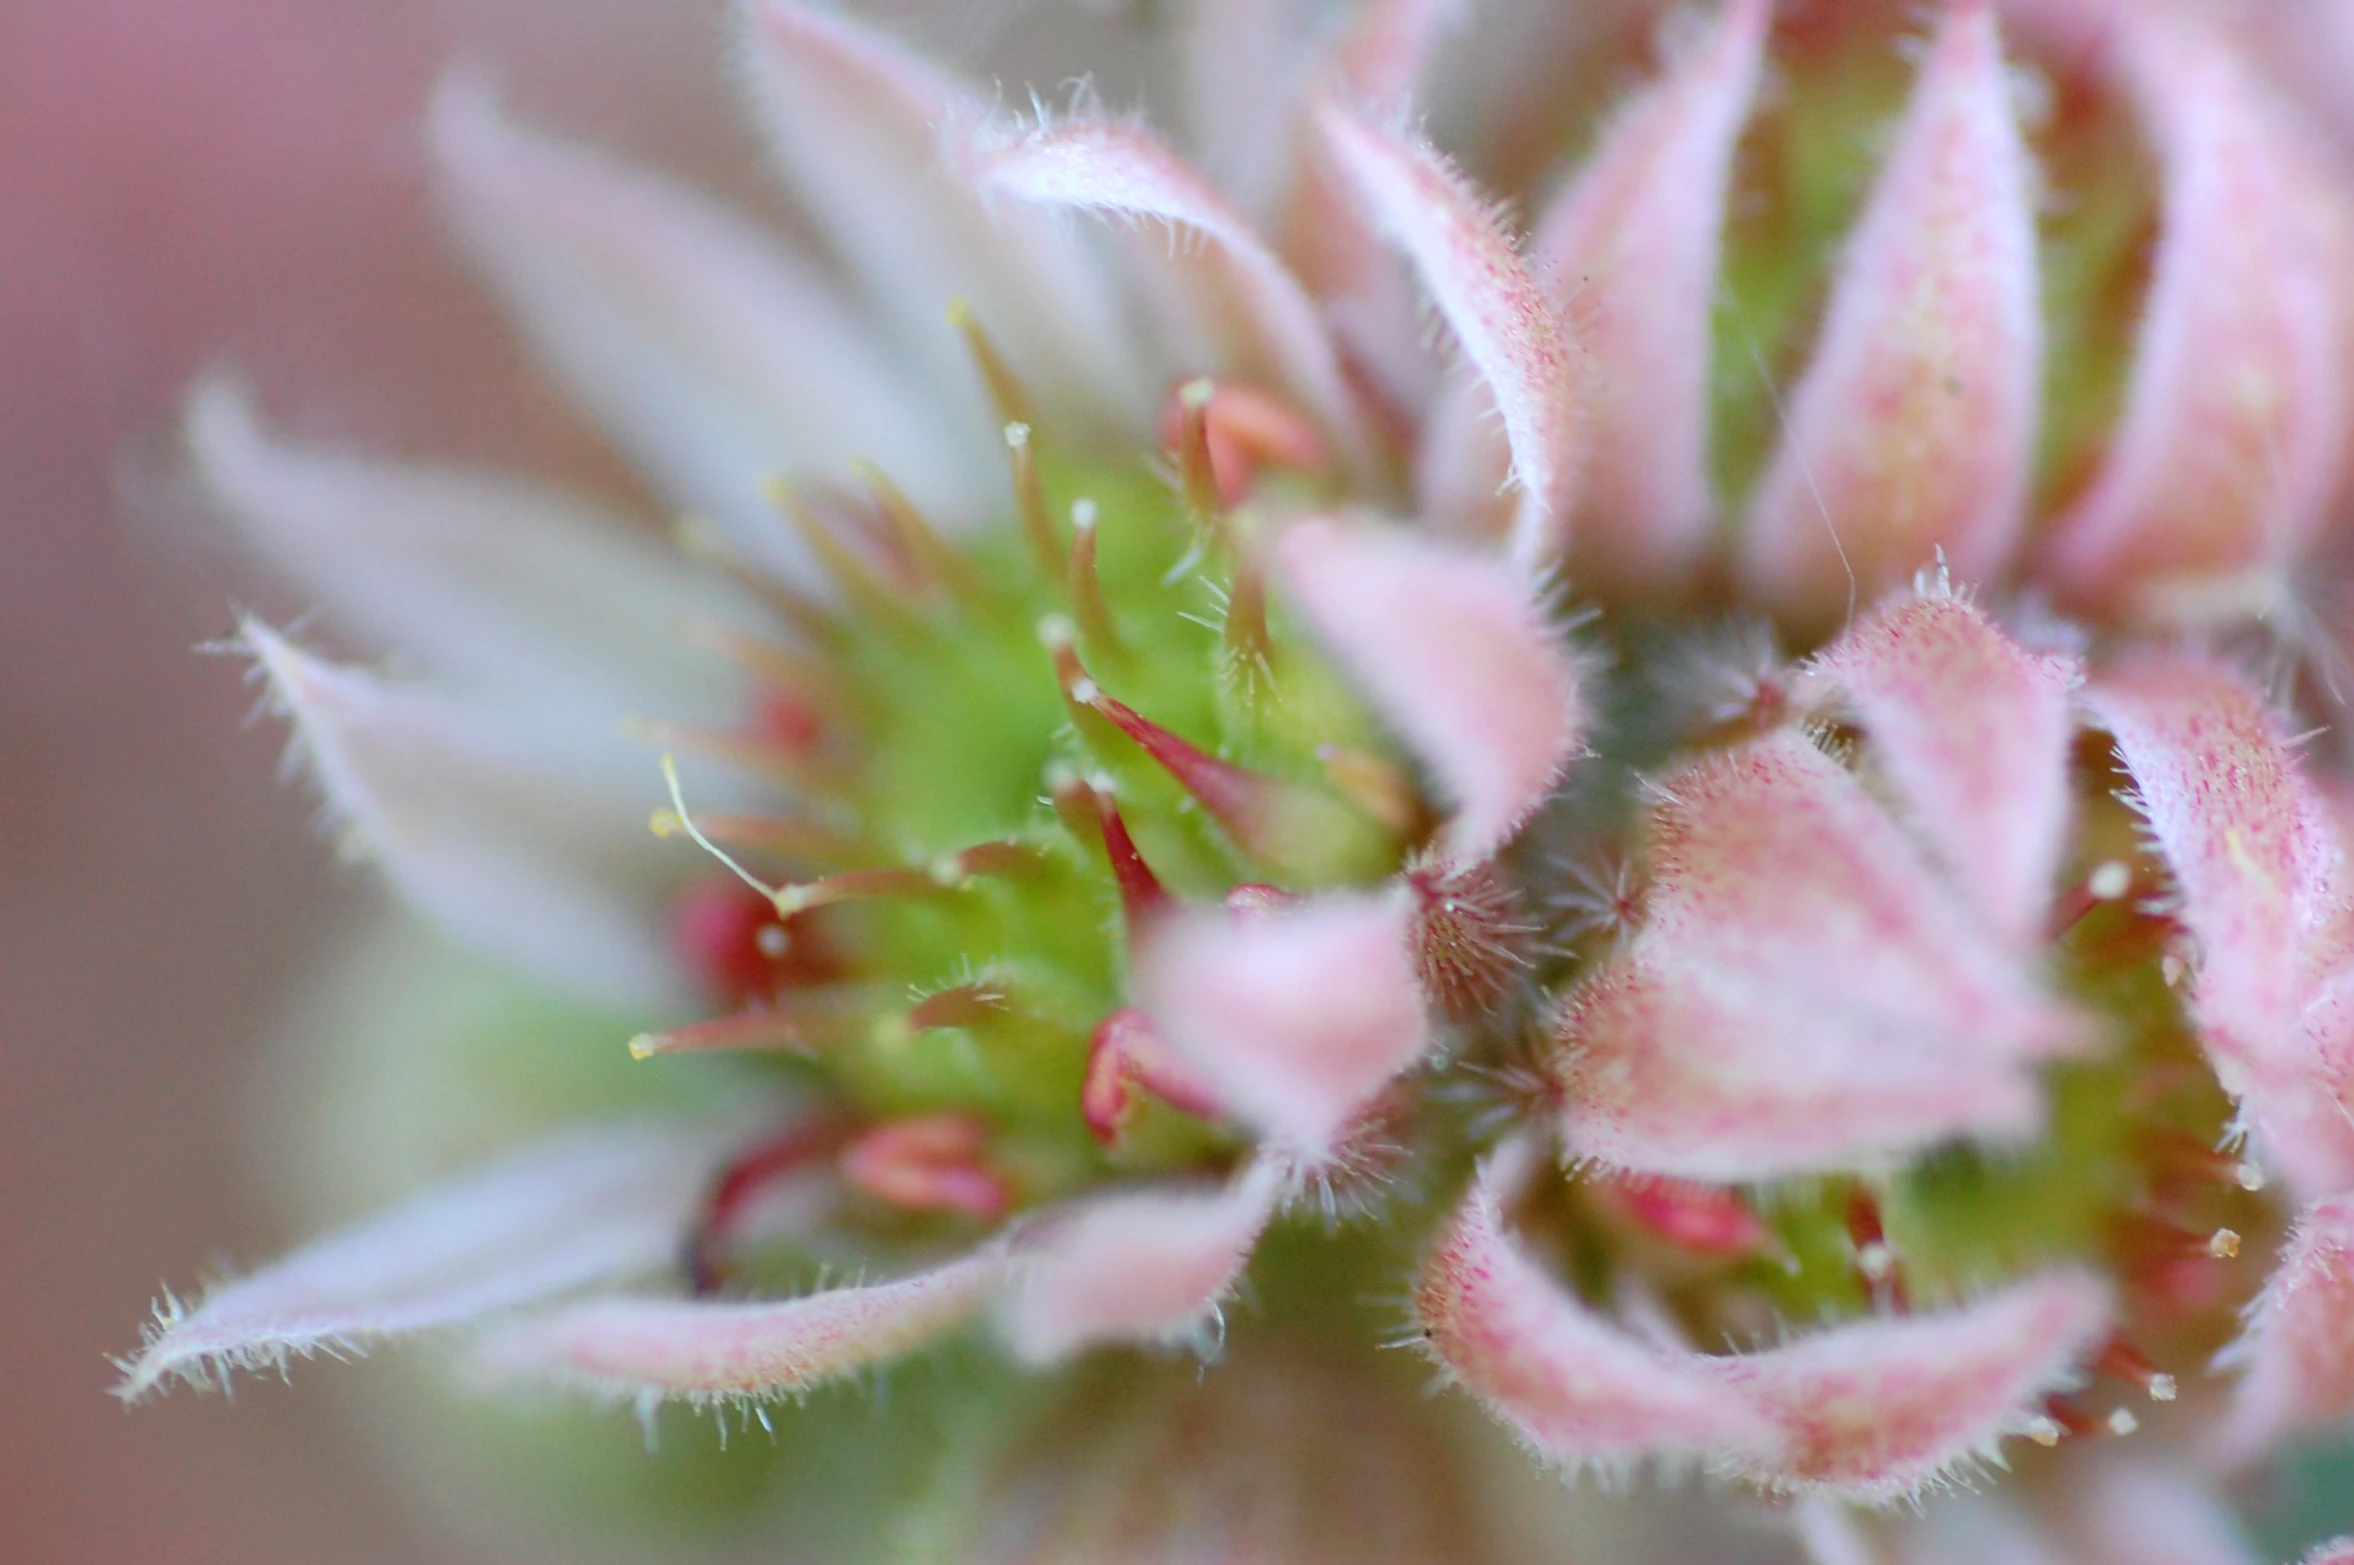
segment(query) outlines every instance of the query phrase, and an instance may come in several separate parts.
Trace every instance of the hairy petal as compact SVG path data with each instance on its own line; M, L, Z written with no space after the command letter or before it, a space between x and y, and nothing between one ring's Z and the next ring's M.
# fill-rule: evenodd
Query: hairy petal
M2071 694L2083 676L2075 661L2022 649L1967 599L1935 592L1910 596L1876 612L1833 644L1812 666L1832 686L1868 736L1870 757L1904 804L1907 822L1935 853L1941 867L1968 896L1991 928L2022 949L2039 936L2068 825Z
M710 516L749 559L810 583L819 575L798 536L775 515L763 486L781 471L807 470L847 478L847 459L862 456L884 466L917 500L947 517L968 518L993 469L978 426L966 441L943 437L920 384L904 379L853 325L832 287L765 236L707 199L667 180L509 122L479 80L453 76L437 94L429 123L442 200L457 231L570 394L604 423L619 444L680 506Z
M743 1303L645 1297L611 1297L590 1300L500 1328L481 1342L474 1361L482 1377L494 1383L544 1381L604 1396L709 1401L790 1393L913 1352L948 1334L981 1307L1003 1280L1006 1262L1002 1246L992 1245L929 1271L888 1283L839 1287L788 1301Z
M1280 1164L1262 1158L1222 1186L1204 1188L1152 1187L1091 1197L1045 1214L1015 1240L1013 1274L999 1324L1017 1355L1033 1364L1051 1363L1098 1344L1183 1342L1208 1330L1276 1208L1284 1177Z
M1044 207L1076 209L1132 219L1149 219L1197 234L1216 247L1224 281L1247 325L1243 334L1255 355L1346 444L1362 445L1358 421L1329 336L1304 288L1237 212L1170 149L1136 126L1099 120L1076 119L1038 126L1000 145L976 147L970 155L978 186Z
M2216 1455L2233 1466L2255 1461L2285 1438L2342 1423L2354 1414L2354 1195L2342 1195L2310 1205L2298 1218L2262 1294L2249 1311L2244 1335L2226 1354L2224 1362L2243 1368L2229 1419L2216 1438Z
M1407 256L1492 397L1504 426L1521 495L1514 527L1515 555L1524 566L1543 566L1559 554L1572 507L1585 437L1576 353L1558 317L1493 214L1483 207L1466 182L1429 146L1376 128L1349 110L1327 102L1316 111L1320 140L1372 221Z
M671 1258L702 1188L730 1143L720 1124L648 1119L612 1122L566 1132L436 1187L405 1204L312 1244L256 1273L216 1289L192 1312L170 1308L126 1370L120 1395L135 1398L178 1376L201 1386L232 1369L259 1367L325 1349L341 1353L379 1339L458 1324L659 1266Z
M644 829L646 804L657 795L653 772L640 761L634 788L618 774L604 735L578 736L315 658L250 619L240 632L267 682L271 702L293 725L295 746L350 845L373 858L408 902L456 935L578 994L629 1005L680 999L685 987L650 892L677 880L681 863Z
M962 299L1059 416L1141 429L1160 389L1152 377L1137 373L1110 270L1101 256L1044 214L989 205L942 155L941 139L965 133L990 113L989 102L905 47L848 16L792 0L754 0L746 6L748 76L754 103L788 183L869 295L878 319L897 324L935 382L979 392L964 346L946 326L949 305Z
M200 385L186 410L187 443L210 499L251 543L334 609L338 620L385 648L417 657L441 677L493 695L561 705L588 722L606 726L635 711L714 723L740 712L741 681L679 635L679 624L698 619L753 629L759 622L720 582L593 503L523 481L485 474L419 467L294 446L275 438L241 390L217 379Z
M2108 18L2124 73L2162 167L2161 227L2127 402L2106 462L2084 495L2057 524L2046 565L2061 594L2088 611L2163 619L2194 618L2275 601L2290 589L2289 571L2342 492L2354 398L2354 293L2354 212L2339 175L2286 96L2267 86L2222 29L2189 19L2178 7L2131 6Z
M1239 1117L1315 1158L1328 1151L1353 1114L1395 1076L1416 1064L1430 1043L1412 958L1412 899L1395 890L1371 895L1335 893L1255 914L1208 908L1172 915L1147 930L1135 956L1137 992L1176 1055L1201 1072Z
M2043 1124L2040 1094L2030 1072L2002 1060L1978 1061L1920 1044L1899 1026L1874 1024L1804 991L1657 960L1639 940L1634 950L1569 995L1556 1022L1548 1069L1562 1141L1576 1156L1636 1172L1727 1183L1887 1165L1929 1145L1964 1136L2009 1143L2029 1138Z
M2318 1545L2306 1558L2302 1565L2354 1565L2354 1537L2345 1537Z
M2203 1040L2229 1086L2244 1097L2266 1147L2301 1184L2328 1183L2326 1172L2298 1153L2312 1143L2297 1127L2314 1119L2304 1101L2328 1068L2320 1045L2339 1009L2330 990L2313 990L2313 961L2339 906L2342 857L2325 805L2298 766L2266 702L2245 681L2209 660L2190 654L2147 653L2102 674L2088 690L2089 706L2116 742L2157 848L2171 867L2181 900L2179 915L2199 947L2194 1007Z
M1743 543L1743 571L1753 588L1777 609L1821 621L1832 620L1857 592L1874 595L1943 556L1965 580L1986 579L2006 563L2023 523L2039 401L2041 338L2032 171L2011 106L1997 29L1987 0L1949 6L1891 154L1841 267L1816 355L1793 397L1786 438L1755 495Z
M1730 0L1711 33L1615 118L1597 151L1556 199L1530 243L1530 264L1560 311L1576 313L1595 386L1588 464L1572 556L1581 584L1630 592L1673 586L1706 547L1716 510L1707 452L1711 321L1734 150L1757 89L1770 10L1769 0Z
M1769 1450L1776 1439L1771 1425L1686 1356L1656 1348L1587 1309L1521 1252L1505 1231L1500 1204L1518 1184L1529 1158L1520 1147L1509 1147L1483 1165L1477 1182L1423 1262L1413 1299L1425 1351L1541 1456L1561 1464L1618 1463L1658 1456L1713 1456L1735 1449Z
M2088 1274L2057 1271L2028 1279L1950 1310L1832 1328L1778 1348L1713 1361L1720 1378L1778 1426L1782 1441L1763 1461L1738 1454L1726 1465L1754 1481L1777 1490L1824 1492L1875 1504L1908 1496L1993 1449L2004 1435L2021 1431L2034 1417L2044 1395L2064 1384L2108 1332L2113 1305L2106 1285Z
M1552 790L1574 753L1586 724L1575 666L1519 571L1483 552L1326 518L1310 518L1290 525L1277 547L1287 585L1319 635L1445 786L1456 809L1445 843L1450 856L1463 863L1483 860L1500 848Z

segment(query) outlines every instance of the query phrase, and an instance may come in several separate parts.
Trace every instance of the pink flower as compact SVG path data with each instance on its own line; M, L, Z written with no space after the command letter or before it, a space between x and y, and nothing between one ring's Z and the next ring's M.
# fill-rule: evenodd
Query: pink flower
M727 1106L579 1127L158 1317L123 1393L457 1325L473 1381L768 1417L763 1405L965 1334L1068 1389L973 1487L972 1558L1509 1558L1468 1516L1470 1448L1392 1387L1342 1296L1408 1287L1408 1342L1545 1468L1690 1469L1765 1506L1819 1560L2248 1558L2211 1486L2354 1410L2354 955L2332 757L2290 737L2336 706L2327 632L2354 403L2354 182L2229 27L2194 7L1953 0L1900 62L1901 8L1729 1L1681 32L1515 235L1486 188L1412 127L1417 92L1543 31L1507 14L1450 41L1434 4L1370 0L1329 38L1291 29L1277 7L1201 2L1183 23L1207 176L1155 130L1093 104L1017 117L868 26L788 0L757 0L740 39L753 102L817 245L795 249L673 182L520 125L462 72L429 115L442 206L547 366L680 513L673 546L533 483L290 447L227 382L190 401L193 465L226 519L402 674L332 661L253 621L241 637L340 828L427 919L553 987L669 1019L628 1046ZM1330 1244L1315 1284L1251 1292L1321 1212L1377 1236ZM854 1257L861 1281L795 1287L817 1255ZM1148 1366L1170 1350L1213 1361L1198 1386Z

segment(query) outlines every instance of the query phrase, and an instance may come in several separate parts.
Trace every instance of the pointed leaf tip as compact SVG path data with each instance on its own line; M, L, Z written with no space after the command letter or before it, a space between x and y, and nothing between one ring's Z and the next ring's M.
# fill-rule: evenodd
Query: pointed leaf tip
M663 1265L672 1258L705 1185L735 1140L735 1126L647 1119L586 1127L564 1133L432 1188L401 1206L344 1229L211 1293L193 1310L167 1305L139 1353L126 1363L120 1395L133 1400L179 1378L204 1387L236 1370L282 1366L290 1356L358 1350L380 1339L459 1324Z
M542 1382L616 1398L681 1398L699 1403L791 1393L915 1351L950 1333L984 1304L1005 1275L1004 1247L993 1245L926 1272L889 1283L839 1287L787 1301L744 1303L645 1297L610 1297L586 1301L498 1329L485 1337L473 1356L476 1373L492 1384Z
M1730 0L1711 33L1614 118L1599 148L1555 200L1530 243L1530 264L1558 310L1575 309L1596 390L1572 557L1582 586L1637 591L1670 587L1707 546L1716 511L1707 450L1711 323L1734 152L1758 88L1770 7L1768 0Z
M1836 642L1813 665L1862 726L1874 765L1891 783L1910 823L1994 931L2022 950L2039 937L2064 841L2070 810L2068 763L2074 723L2070 700L2083 675L2075 660L2030 652L2013 641L1975 605L1949 593L1913 594L1875 613Z
M1402 138L1327 100L1315 110L1319 138L1373 223L1409 260L1494 400L1505 429L1521 494L1514 527L1516 556L1525 566L1542 567L1559 555L1572 509L1585 438L1577 353L1546 294L1529 273L1505 231L1464 180L1427 144Z
M1499 559L1449 545L1326 518L1294 522L1277 545L1286 585L1319 634L1446 787L1455 810L1443 847L1457 863L1474 863L1492 855L1537 808L1563 773L1581 738L1586 720L1575 665L1518 571Z
M2040 395L2041 321L2032 167L2016 122L1993 14L1983 4L1948 8L1880 181L1844 257L1815 356L1791 401L1786 437L1754 498L1742 548L1743 571L1756 591L1786 613L1829 622L1860 593L1867 600L1944 555L1965 580L1985 580L2006 562L2023 524Z
M1198 1071L1237 1115L1314 1160L1327 1152L1358 1108L1420 1059L1430 1040L1411 950L1413 910L1409 896L1394 890L1373 895L1329 894L1260 913L1207 909L1172 915L1147 933L1136 954L1136 991L1176 1056Z

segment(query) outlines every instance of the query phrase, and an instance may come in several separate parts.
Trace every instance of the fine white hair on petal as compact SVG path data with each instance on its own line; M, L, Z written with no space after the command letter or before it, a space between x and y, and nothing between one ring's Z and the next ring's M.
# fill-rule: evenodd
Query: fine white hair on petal
M1543 802L1575 754L1587 722L1575 666L1562 633L1548 621L1522 573L1494 555L1363 524L1316 516L1292 523L1276 546L1289 594L1368 697L1446 787L1454 810L1444 848L1459 863L1479 862L1494 854Z
M1375 127L1350 110L1326 101L1315 112L1321 142L1374 223L1409 259L1470 362L1491 392L1505 430L1521 495L1514 523L1514 558L1532 572L1550 565L1560 553L1572 510L1585 437L1577 353L1551 302L1528 271L1496 217L1477 200L1464 180L1429 146Z
M1731 0L1706 38L1613 119L1599 146L1546 212L1530 243L1530 264L1559 310L1575 312L1596 385L1589 460L1572 547L1573 567L1582 586L1642 590L1679 580L1707 545L1717 511L1707 454L1711 328L1733 155L1758 87L1771 6L1767 0Z
M615 765L609 742L435 691L396 683L315 657L257 621L246 621L240 637L267 682L270 700L294 727L294 750L316 782L347 845L374 860L404 899L461 939L580 996L627 1005L674 1004L690 988L670 949L663 898L689 866L645 829L648 803L657 797L652 769L641 759L626 769Z
M1003 1244L993 1243L930 1270L890 1282L838 1286L790 1300L745 1302L630 1296L597 1297L503 1326L487 1334L471 1359L475 1374L487 1384L544 1383L600 1396L644 1401L675 1397L704 1405L788 1394L909 1354L949 1334L982 1307L1002 1283L1007 1263Z
M360 1351L373 1341L462 1323L645 1271L671 1260L702 1190L741 1128L726 1121L648 1118L579 1126L431 1189L400 1206L322 1239L244 1278L216 1288L192 1310L167 1301L141 1350L124 1363L123 1397L135 1398L177 1377L203 1387L233 1370L281 1366L292 1356Z
M2040 938L2070 818L2069 752L2074 729L2071 695L2083 678L2076 660L2032 652L2010 639L1980 608L1949 591L1908 593L1853 627L1809 666L1829 684L1863 727L1872 761L1900 799L1908 822L1994 931L2023 949Z
M2354 263L2354 210L2331 152L2288 96L2267 83L2227 28L2180 6L2101 7L2105 49L2135 101L2160 168L2160 227L2123 410L2102 466L2080 499L2053 524L2045 572L2065 603L2099 612L2190 620L2276 603L2293 591L2292 565L2330 516L2347 476L2349 419L2354 419L2354 309L2344 282Z
M1877 188L1846 251L1816 354L1791 399L1786 437L1756 492L1743 538L1742 569L1755 595L1786 615L1833 624L1860 591L1867 600L1943 557L1966 580L1987 580L2006 563L2022 528L2039 412L2042 349L2032 165L2011 105L2011 89L1989 0L1964 0L1947 7Z
M1315 1163L1329 1152L1356 1111L1396 1076L1418 1063L1432 1041L1412 956L1413 901L1401 887L1370 894L1330 893L1264 912L1238 913L1221 908L1192 909L1160 920L1138 941L1134 990L1175 1053L1204 1076L1235 1114Z
M680 636L681 624L702 621L756 631L761 617L711 572L700 570L594 502L504 476L403 464L290 444L269 431L242 389L217 378L200 384L187 405L185 437L206 495L248 541L301 586L321 596L342 624L461 687L542 707L551 703L604 733L632 712L715 724L734 719L745 696L740 677Z
M933 64L854 18L792 0L746 0L746 61L752 101L786 180L873 304L937 382L979 392L963 343L946 326L950 305L962 301L1056 417L1131 430L1143 428L1162 387L1142 369L1123 319L1115 272L1099 249L1044 214L986 201L942 148L988 118L990 103Z
M1287 1174L1279 1160L1261 1157L1224 1184L1210 1187L1153 1186L1088 1197L1039 1215L1012 1242L1013 1273L998 1315L1001 1329L1017 1356L1033 1364L1051 1363L1103 1343L1194 1343L1213 1348L1218 1308L1239 1279L1282 1194Z
M2222 1364L2243 1371L2228 1420L2214 1437L2211 1455L2233 1467L2255 1461L2289 1436L2339 1425L2354 1415L2354 1194L2342 1194L2309 1206L2297 1219L2262 1293L2248 1310L2244 1335L2222 1356Z
M986 423L944 420L924 384L901 373L859 326L831 284L767 236L703 196L662 177L511 122L481 80L461 72L443 82L429 118L440 193L450 221L562 384L679 507L710 517L745 557L809 586L822 577L797 533L775 512L766 486L781 473L809 472L848 479L854 457L874 461L920 504L949 523L974 521L1002 486L1002 466L988 446Z
M1302 400L1355 458L1364 461L1366 436L1334 346L1313 300L1280 259L1225 200L1167 146L1141 127L1100 118L1078 117L1039 124L1008 137L974 142L966 154L979 187L1040 206L1154 221L1203 237L1222 263L1230 311L1243 317L1241 336L1266 373L1279 377L1287 390Z

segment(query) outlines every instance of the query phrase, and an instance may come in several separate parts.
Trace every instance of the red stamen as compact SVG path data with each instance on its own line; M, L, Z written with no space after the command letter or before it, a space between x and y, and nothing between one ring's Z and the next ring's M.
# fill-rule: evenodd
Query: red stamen
M999 423L1033 422L1032 406L1027 390L965 301L956 299L948 308L949 323L959 332L981 378Z
M724 1281L723 1252L728 1238L754 1197L777 1181L807 1170L839 1146L845 1131L838 1122L794 1126L732 1158L709 1186L684 1248L683 1263L692 1292L700 1296L716 1291Z
M2175 1401L2178 1389L2175 1377L2160 1370L2137 1348L2121 1336L2108 1342L2094 1365L2097 1372L2133 1385L2157 1402Z
M861 460L852 461L852 471L867 488L889 536L909 567L924 579L927 584L958 598L969 599L977 589L970 569L908 497L881 469Z
M1090 788L1103 845L1120 892L1125 919L1131 936L1172 903L1172 899L1139 851L1110 790L1099 783Z
M1887 1238L1878 1197L1870 1188L1860 1183L1851 1188L1845 1214L1846 1226L1855 1251L1856 1269L1876 1307L1891 1313L1906 1313L1909 1309L1909 1292L1899 1254Z
M1079 633L1090 654L1100 659L1119 659L1127 654L1104 593L1097 566L1097 508L1092 500L1081 499L1072 508L1073 538L1066 584Z
M1196 379L1174 389L1163 404L1162 444L1178 456L1190 499L1195 498L1195 475L1188 465L1191 453L1198 448L1211 485L1223 506L1235 506L1250 494L1262 466L1273 465L1306 472L1321 471L1330 465L1331 450L1315 423L1287 402L1261 388L1237 382Z
M675 1053L722 1051L769 1051L820 1054L852 1041L865 1027L872 1013L871 997L859 992L833 988L785 992L779 999L734 1013L660 1032L640 1034L630 1040L629 1051L638 1060Z
M917 1212L952 1212L988 1222L1002 1215L1010 1202L1005 1180L983 1161L990 1133L986 1124L970 1114L941 1113L892 1122L863 1133L842 1153L841 1170L849 1184L887 1203Z
M1062 543L1049 507L1032 442L1032 429L1027 423L1015 422L1005 425L1004 436L1010 456L1016 504L1024 532L1039 566L1049 579L1064 574L1065 564Z

